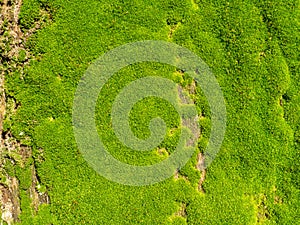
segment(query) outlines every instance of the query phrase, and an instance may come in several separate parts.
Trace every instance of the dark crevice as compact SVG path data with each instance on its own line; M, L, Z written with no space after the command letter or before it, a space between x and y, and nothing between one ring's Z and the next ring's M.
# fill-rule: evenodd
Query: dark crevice
M292 101L291 100L291 98L288 93L285 93L282 97L282 99L286 102Z

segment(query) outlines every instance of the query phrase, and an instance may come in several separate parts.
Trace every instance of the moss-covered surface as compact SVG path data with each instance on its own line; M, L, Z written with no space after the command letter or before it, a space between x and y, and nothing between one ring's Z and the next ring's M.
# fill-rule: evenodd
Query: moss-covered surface
M299 26L299 0L284 1L280 0L250 1L200 0L131 1L77 0L25 0L20 16L20 22L24 30L31 28L38 15L38 8L48 9L53 22L39 31L27 42L27 46L35 56L22 76L16 72L6 76L6 93L21 103L15 116L5 121L5 129L10 129L14 136L33 149L33 160L28 163L27 167L34 163L41 183L50 196L51 204L41 206L38 213L34 213L27 191L20 191L22 213L20 218L23 224L196 224L299 224L299 173L300 125ZM72 103L75 90L80 78L90 63L110 49L129 42L149 39L170 41L186 47L200 56L212 69L223 91L227 108L227 129L224 143L218 156L208 169L203 187L206 193L197 192L197 184L201 173L195 169L196 154L181 172L188 180L171 178L161 183L144 187L132 187L120 185L109 181L99 175L88 166L76 146L72 128ZM140 77L150 75L163 76L184 84L189 78L179 76L175 68L153 63L145 63L125 68L108 82L100 96L97 114L99 133L115 157L130 164L150 164L163 159L155 151L137 154L121 145L115 137L111 128L109 115L113 99L123 86ZM142 137L147 135L148 130L145 126L153 116L162 115L170 129L178 126L178 117L167 102L148 99L136 105L131 115L134 131ZM202 130L198 152L203 150L209 136L210 111L200 89L194 97L202 118L200 123ZM25 167L16 169L15 173L20 181L20 187L24 190L30 186L30 174ZM176 129L159 147L171 152L176 139ZM178 213L184 204L184 213Z

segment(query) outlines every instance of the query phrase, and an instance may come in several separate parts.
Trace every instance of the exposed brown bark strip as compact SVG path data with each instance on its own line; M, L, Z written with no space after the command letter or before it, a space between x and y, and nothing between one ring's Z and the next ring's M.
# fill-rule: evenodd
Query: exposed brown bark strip
M47 192L42 193L37 190L37 185L38 187L39 183L34 165L31 166L32 175L31 180L32 178L32 183L29 189L29 193L30 197L32 200L32 206L35 212L37 212L41 204L48 204L50 203L50 199L47 193Z
M3 123L5 118L13 115L19 106L15 100L5 94L5 77L17 70L22 74L24 66L28 63L31 57L29 52L25 47L25 43L30 36L38 29L41 27L41 21L37 21L34 28L27 31L27 33L23 33L19 24L19 16L22 4L22 0L4 0L1 2L0 27L0 46L1 50L0 65L0 171L2 179L0 183L0 194L1 224L4 220L8 224L12 224L19 221L19 216L21 212L19 194L19 182L17 177L12 176L13 172L4 170L7 163L11 163L15 166L19 166L23 168L32 156L32 152L30 148L21 144L20 142L15 139L9 131L3 131ZM34 210L37 211L40 204L49 203L49 198L46 192L42 193L37 190L37 186L39 183L34 166L35 165L31 165L32 174L31 178L32 184L28 191L28 193L32 199L32 205ZM25 62L17 62L14 58L18 57L20 50L24 50L26 54ZM47 12L41 12L41 14L50 18ZM9 100L13 100L13 110L11 110L11 102ZM17 159L12 155L18 155ZM16 69L20 66L21 69Z
M206 176L206 170L204 166L204 164L205 158L203 153L199 153L197 157L197 162L196 169L200 171L201 172L201 176L199 180L198 186L198 190L203 193L205 193L205 190L203 188L203 184L205 180Z
M3 128L3 121L5 116L6 102L4 87L4 72L2 72L0 76L0 147L1 149L4 143L3 142L2 134Z
M15 222L19 221L18 217L21 211L20 209L19 194L19 183L16 177L9 177L9 180L7 180L7 187L2 184L0 184L0 189L1 193L0 197L2 214L1 219L9 224L9 225Z

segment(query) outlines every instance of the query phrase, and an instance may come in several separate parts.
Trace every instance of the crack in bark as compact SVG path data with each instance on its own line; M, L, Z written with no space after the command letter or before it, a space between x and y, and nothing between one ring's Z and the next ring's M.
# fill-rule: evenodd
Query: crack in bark
M201 176L198 183L198 191L203 192L201 193L205 193L205 191L203 187L203 184L205 180L206 176L206 170L204 165L205 163L205 158L204 154L200 152L197 157L197 162L196 169L200 171L201 172Z
M34 165L32 165L31 168L32 173L31 176L32 181L31 185L29 189L29 193L30 197L32 200L32 206L35 212L36 213L37 213L40 205L43 204L50 204L50 200L47 190L44 192L38 190L39 185L40 187L40 182L38 177L36 173L36 170Z
M193 80L191 83L184 88L182 86L178 85L178 94L180 99L183 104L195 104L194 100L190 99L188 95L195 95L196 93L196 82ZM189 127L193 134L193 138L192 138L187 142L187 146L194 144L192 143L196 143L201 134L201 132L198 128L198 124L199 116L196 117L191 119L184 119L183 121L183 125ZM201 175L198 184L198 191L204 193L205 193L203 186L206 176L205 161L205 157L203 153L199 153L197 156L197 163L195 167L197 170L201 172ZM188 178L181 175L179 170L177 170L174 177L175 179L179 179L181 177L188 181ZM184 90L188 91L187 95L184 94ZM179 72L182 74L185 72Z

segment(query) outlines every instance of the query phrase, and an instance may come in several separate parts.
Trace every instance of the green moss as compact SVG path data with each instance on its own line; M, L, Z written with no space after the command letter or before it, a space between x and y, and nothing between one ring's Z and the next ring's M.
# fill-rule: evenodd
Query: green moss
M22 29L29 29L34 27L35 23L39 17L40 13L40 5L38 1L36 0L25 0L22 2L22 6L19 17L19 21Z
M8 123L15 136L22 132L32 138L32 146L36 149L42 148L44 161L37 164L37 171L42 185L49 187L51 204L42 209L35 217L30 216L30 200L25 192L21 192L23 223L86 224L168 224L176 211L178 202L187 203L187 224L256 224L259 202L255 200L256 196L265 196L264 203L270 214L265 223L279 224L296 222L298 212L299 160L299 99L299 1L249 1L206 0L202 1L105 1L32 1L25 1L19 21L28 29L36 17L39 4L48 5L54 13L52 24L39 31L29 42L32 53L39 57L29 65L25 72L25 79L15 76L7 76L7 92L21 102L22 106ZM99 175L89 167L76 147L71 120L73 95L80 78L90 63L108 50L128 42L147 39L168 40L188 48L200 56L212 69L224 93L227 109L227 129L224 143L217 157L208 169L204 185L205 195L196 190L201 173L195 169L196 153L181 172L190 181L170 179L155 185L143 187L129 187L110 182ZM115 136L110 125L110 111L112 103L119 90L130 82L144 76L162 76L173 80L185 86L191 83L190 78L177 72L175 68L155 63L146 63L131 66L122 70L107 83L98 98L97 115L98 132L115 158L131 164L144 165L156 163L162 160L155 150L144 153L133 151L123 146ZM167 102L150 97L136 104L130 116L133 133L145 139L149 134L148 124L152 117L161 116L166 120L169 133L159 148L164 148L171 154L178 139L178 116ZM204 151L207 144L211 126L209 104L198 87L193 97L200 115L201 136L198 145L198 151ZM29 171L17 169L22 188L28 188ZM186 223L181 217L172 222L179 224ZM282 198L282 204L274 202L275 196ZM170 29L175 29L170 38Z

